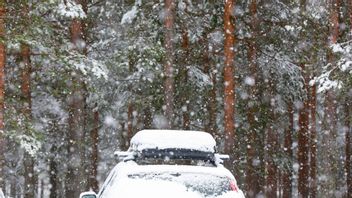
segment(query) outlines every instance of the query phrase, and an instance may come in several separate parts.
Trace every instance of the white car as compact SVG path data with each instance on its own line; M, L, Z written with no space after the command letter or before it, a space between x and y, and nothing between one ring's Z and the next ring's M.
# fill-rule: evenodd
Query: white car
M216 143L212 136L206 132L186 131L162 130L144 130L139 132L132 138L130 147L127 152L117 152L116 154L122 161L116 165L110 173L103 185L99 193L89 192L82 193L80 198L118 198L122 197L131 198L171 198L175 197L190 198L244 198L243 192L238 187L234 177L221 163L226 156L217 154L215 149Z
M0 190L0 198L5 198L4 194L1 188Z

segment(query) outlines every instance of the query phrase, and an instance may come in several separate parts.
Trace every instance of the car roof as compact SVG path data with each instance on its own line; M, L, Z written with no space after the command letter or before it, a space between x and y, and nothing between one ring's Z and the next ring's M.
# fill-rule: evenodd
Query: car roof
M208 133L200 131L192 131L170 130L143 130L136 133L131 140L131 144L129 150L130 151L141 151L147 149L187 149L197 151L210 152L215 153L216 143L213 137Z

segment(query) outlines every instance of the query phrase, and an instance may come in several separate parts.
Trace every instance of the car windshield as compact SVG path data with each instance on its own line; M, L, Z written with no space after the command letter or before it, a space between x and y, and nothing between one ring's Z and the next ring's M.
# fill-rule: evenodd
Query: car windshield
M173 197L176 193L179 197L204 198L217 197L231 191L230 180L229 178L203 173L168 172L162 173L137 173L129 174L123 179L119 178L112 182L115 183L109 187L107 194L109 196L103 196L104 198L125 197L125 195L129 197L139 197L143 195L143 197Z
M224 192L231 191L230 184L230 179L225 177L221 177L212 175L196 173L180 173L177 172L173 173L143 173L131 174L127 177L132 180L140 180L159 181L157 180L172 182L179 184L184 185L188 191L193 191L199 193L204 196L215 196L223 194Z

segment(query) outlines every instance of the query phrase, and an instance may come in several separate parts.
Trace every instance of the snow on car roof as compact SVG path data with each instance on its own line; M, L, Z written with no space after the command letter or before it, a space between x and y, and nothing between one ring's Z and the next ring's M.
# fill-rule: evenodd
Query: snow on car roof
M215 152L216 143L213 137L209 133L198 131L192 131L170 130L142 130L135 134L131 140L131 145L128 151L141 151L147 149L171 149L169 148L178 149L187 149L208 152Z

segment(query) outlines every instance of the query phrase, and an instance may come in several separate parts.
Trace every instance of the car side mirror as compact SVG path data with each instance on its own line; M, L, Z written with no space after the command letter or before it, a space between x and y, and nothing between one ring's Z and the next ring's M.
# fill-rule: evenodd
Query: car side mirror
M89 192L85 192L81 193L79 198L97 198L97 197L96 193L92 191L87 191Z

